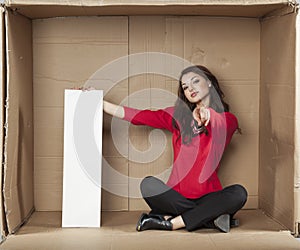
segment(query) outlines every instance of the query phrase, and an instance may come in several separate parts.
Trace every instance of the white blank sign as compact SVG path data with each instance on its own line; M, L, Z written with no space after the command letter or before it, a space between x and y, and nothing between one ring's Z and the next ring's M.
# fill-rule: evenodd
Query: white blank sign
M101 177L102 149L103 91L99 90L84 91L78 90L65 90L64 111L64 150L63 173L63 196L62 219L62 227L100 227L101 209Z

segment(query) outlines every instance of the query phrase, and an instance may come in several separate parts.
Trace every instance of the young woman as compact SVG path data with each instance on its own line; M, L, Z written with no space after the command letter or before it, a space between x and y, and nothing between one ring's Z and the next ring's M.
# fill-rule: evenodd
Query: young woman
M149 176L143 179L141 183L141 192L144 199L151 209L149 214L142 214L137 224L137 231L153 229L164 230L175 230L181 228L185 228L190 231L205 227L213 227L223 232L228 232L235 221L232 216L243 207L247 199L247 192L243 186L237 184L222 188L221 184L217 175L220 160L226 147L229 143L233 134L238 128L237 118L229 110L229 105L223 101L224 95L215 76L204 66L192 66L183 70L179 78L178 97L175 106L155 111L147 110L139 110L127 107L122 107L104 101L104 111L119 118L124 119L136 125L145 125L168 130L172 133L172 140L174 155L172 171L166 184L155 177Z

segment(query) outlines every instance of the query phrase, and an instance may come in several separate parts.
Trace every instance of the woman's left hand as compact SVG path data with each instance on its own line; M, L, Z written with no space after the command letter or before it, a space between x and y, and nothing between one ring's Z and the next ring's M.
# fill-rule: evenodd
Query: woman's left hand
M209 109L206 108L202 106L203 107L196 107L193 111L193 118L198 122L198 126L200 126L204 124L206 127L209 121L210 116L210 112Z

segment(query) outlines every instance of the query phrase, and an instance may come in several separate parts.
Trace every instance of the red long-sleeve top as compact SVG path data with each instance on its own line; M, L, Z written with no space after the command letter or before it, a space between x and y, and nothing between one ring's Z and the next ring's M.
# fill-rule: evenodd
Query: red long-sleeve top
M172 141L174 154L173 167L169 178L166 184L187 198L195 199L211 192L217 191L222 189L220 181L217 175L217 171L221 158L226 147L229 143L235 130L238 126L237 118L231 112L218 113L210 108L210 121L206 127L209 134L202 133L194 136L190 144L183 144L180 135L180 131L172 126L172 119L174 111L174 107L154 111L148 110L140 110L127 107L124 107L125 113L124 119L136 125L147 125L156 128L169 130L172 134Z

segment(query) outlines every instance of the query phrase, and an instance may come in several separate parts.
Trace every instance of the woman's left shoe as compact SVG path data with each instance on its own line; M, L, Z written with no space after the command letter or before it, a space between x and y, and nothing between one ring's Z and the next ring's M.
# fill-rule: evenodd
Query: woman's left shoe
M224 214L222 215L221 215L214 220L214 225L221 231L227 233L230 231L230 215L228 214Z
M161 219L158 217L149 216L148 214L144 213L143 213L138 221L136 228L137 231L141 231L154 229L159 230L172 230L173 226L171 222L167 220Z

